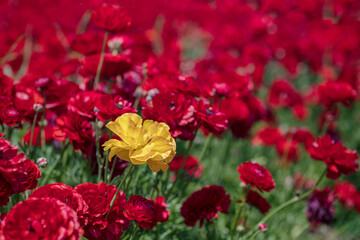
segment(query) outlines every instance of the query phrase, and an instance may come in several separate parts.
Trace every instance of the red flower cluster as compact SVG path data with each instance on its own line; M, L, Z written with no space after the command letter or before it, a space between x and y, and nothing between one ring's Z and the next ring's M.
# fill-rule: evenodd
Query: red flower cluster
M26 157L24 153L17 153L19 148L12 146L10 142L0 137L0 202L0 206L7 205L9 198L13 193L19 193L23 192L28 189L34 189L37 185L37 178L41 177L40 171L37 165Z
M187 170L187 174L190 176L194 176L195 178L199 178L202 174L203 169L203 165L199 163L196 157L192 156L188 156L186 159L184 164L183 167L184 170ZM182 165L184 160L184 156L178 155L171 161L170 166L170 171L174 171L175 172L179 171Z
M170 214L170 212L166 210L167 205L164 197L160 196L155 199L155 203L152 199L149 200L139 195L132 195L129 199L125 206L125 210L124 215L127 219L136 221L141 228L147 229L151 229L156 226L158 222L163 222L167 221Z
M357 152L350 150L343 146L341 142L335 143L328 134L327 135L316 139L318 140L312 144L312 146L307 149L309 153L314 160L323 161L327 166L327 177L331 179L335 179L339 178L343 174L348 175L354 172L358 169L358 164L354 161L358 160Z
M189 226L194 226L198 220L200 223L201 228L205 219L209 222L211 222L212 218L218 218L218 212L227 213L231 202L230 199L230 195L225 193L224 187L215 185L210 185L212 186L207 186L191 194L183 204L181 208L181 214L184 218L185 224Z
M34 197L19 203L12 208L1 223L0 239L8 240L25 239L48 239L71 240L77 240L81 239L83 232L75 212L72 209L62 202L53 198L36 198Z
M256 163L248 162L244 162L240 165L239 165L237 169L240 175L240 180L246 184L251 184L249 185L253 188L257 188L261 192L265 191L269 192L275 188L275 184L270 172L260 165Z

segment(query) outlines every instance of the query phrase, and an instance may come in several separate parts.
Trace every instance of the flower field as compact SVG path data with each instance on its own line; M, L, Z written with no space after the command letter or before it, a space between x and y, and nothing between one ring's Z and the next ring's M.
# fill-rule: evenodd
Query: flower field
M360 2L356 0L187 0L180 1L143 0L6 0L0 2L0 240L118 240L184 239L217 240L277 240L300 239L352 240L360 239L360 183L358 150L360 146L360 106L359 102L360 64Z

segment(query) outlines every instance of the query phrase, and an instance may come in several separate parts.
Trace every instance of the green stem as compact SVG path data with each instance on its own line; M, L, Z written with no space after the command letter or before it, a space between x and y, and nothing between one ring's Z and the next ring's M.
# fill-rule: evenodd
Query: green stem
M110 183L113 176L115 168L116 163L116 159L117 158L113 159L113 163L111 169L108 179L108 183L109 181Z
M244 192L244 196L242 201L240 205L236 215L234 217L231 226L231 236L233 236L234 235L236 231L236 227L238 223L245 205L248 192L249 192L250 186L251 185L247 185L245 188Z
M104 182L107 182L108 181L107 177L108 173L109 165L108 155L107 154L103 154L105 155L105 160L104 158L105 163L104 176Z
M36 111L33 121L31 129L31 135L30 142L28 148L27 155L29 158L31 150L33 141L34 131L37 119L37 118L39 111Z
M130 239L131 240L136 239L134 238L138 229L138 225L136 224Z
M98 118L96 118L94 126L95 130L95 136L96 140L95 144L96 148L96 158L98 166L98 175L97 182L99 182L101 181L101 177L103 168L103 164L100 152L100 148L99 143L100 136L98 122L99 124Z
M103 65L105 52L107 40L109 33L110 32L106 31L104 37L102 47L99 63L98 65L96 74L93 87L94 90L98 90L97 89L99 82L101 71Z
M313 188L301 195L297 198L293 198L293 199L287 201L275 208L271 211L258 222L258 224L254 225L254 226L248 234L250 237L254 234L255 234L258 229L258 227L261 223L265 223L275 215L279 212L287 207L292 205L306 198L312 194L315 190L321 181L324 177L327 171L327 169L325 169L322 173L318 180Z
M125 181L132 169L134 165L131 163L130 162L130 166L126 174L122 179L118 186L117 185L117 190L111 201L109 209L109 211L106 216L106 218L109 214L112 208L116 198L118 196L119 192Z
M193 145L194 139L190 141L187 149L184 156L183 155L183 160L180 168L179 171L177 171L175 175L175 179L171 187L166 195L165 199L169 199L168 198L171 194L178 180L180 175L183 171L183 170L185 163L186 159L189 155L191 149Z
M42 179L41 184L41 185L45 185L43 184L47 183L48 179L50 178L51 174L56 167L60 161L61 160L62 160L65 155L65 153L67 149L70 144L70 142L67 142L63 149L63 151L62 151L60 156L53 164L46 173L45 178Z

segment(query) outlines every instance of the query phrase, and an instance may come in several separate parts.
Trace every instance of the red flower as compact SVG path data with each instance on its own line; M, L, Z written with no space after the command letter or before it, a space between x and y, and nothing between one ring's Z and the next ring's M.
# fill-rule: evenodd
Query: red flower
M0 122L2 122L8 125L8 126L12 126L21 121L22 119L20 112L18 111L13 103L10 98L2 96L0 96Z
M129 222L123 215L124 206L126 202L125 195L121 190L118 195L110 212L109 211L111 201L117 190L115 186L100 182L99 184L85 183L76 186L75 190L80 193L83 199L89 207L88 220L88 224L84 227L85 233L84 232L85 237L91 240L99 239L103 240L108 239L112 240L119 239L123 233L129 226ZM105 216L109 214L107 218Z
M5 139L4 138L0 138L0 162L4 160L8 160L16 156L18 151L19 151L18 147L11 145L11 143Z
M189 226L194 226L198 220L200 223L201 228L205 219L209 222L211 222L212 218L218 218L218 212L227 213L231 202L230 199L230 195L225 193L224 187L215 185L210 185L212 186L207 186L191 194L183 204L181 208L181 214L184 218L185 224Z
M103 5L92 13L91 19L95 25L107 31L114 32L119 32L124 30L130 26L131 24L131 20L126 11L118 6L113 5L103 4Z
M348 105L352 103L356 98L357 94L355 90L349 83L343 82L328 81L323 83L322 83L318 86L317 91L320 103L324 104L327 108L329 108L333 105L339 102L343 103L344 105Z
M161 93L154 96L151 102L152 106L148 106L144 107L142 113L145 119L149 119L154 120L160 122L164 122L169 125L172 136L184 140L190 140L195 137L194 133L198 126L198 122L196 114L196 103L194 98L189 96L178 93L172 92L167 92L165 93Z
M19 203L12 208L1 223L0 239L12 240L21 239L47 239L76 240L81 239L83 232L79 223L75 212L69 207L67 205L56 199L50 198L31 198Z
M123 74L124 73L129 70L132 66L132 64L131 60L128 56L121 54L114 55L111 53L106 53L105 52L103 65L101 71L101 76L104 77L112 77ZM96 75L97 69L100 59L100 52L99 54L95 54L87 56L82 60L82 64L83 68L81 69L81 73L85 75L89 75L94 76Z
M45 131L45 142L49 142L53 140L54 127L50 125L48 125L44 127L43 131ZM40 129L39 125L38 127L37 125L34 130L32 145L34 146L36 145L41 146L42 142L41 143L42 137L39 137ZM25 135L23 138L23 141L29 145L30 144L31 132L33 131L29 130Z
M246 198L246 202L250 204L259 209L259 210L262 214L266 214L270 209L271 207L268 201L264 198L258 193L257 192L250 189L248 193ZM240 200L239 202L241 202Z
M248 162L243 162L237 169L240 175L240 180L246 184L250 184L253 188L255 187L262 192L262 191L266 191L269 192L273 189L275 188L275 184L270 172L260 165L256 163Z
M15 95L13 99L14 103L14 104L16 108L24 118L30 122L32 122L35 114L34 105L34 104L38 103L43 104L44 100L40 93L36 91L36 89L22 85L19 84L15 85Z
M198 117L201 125L206 130L216 135L221 135L227 129L228 121L226 115L218 110L214 107L210 105L211 104L204 99L202 99L198 101L197 112Z
M84 117L90 120L95 120L95 111L94 111L96 103L101 96L101 94L95 91L83 91L78 93L69 100L67 107L69 112L72 112Z
M125 206L125 210L124 214L127 219L136 221L138 223L139 227L147 229L151 229L156 226L157 222L163 222L167 221L170 213L166 209L167 204L164 201L164 197L160 196L156 198L155 202L151 199L149 200L139 195L132 195L129 199Z
M10 184L0 175L0 207L7 205L8 201L9 201L9 197L13 194L13 191Z
M335 191L337 196L342 204L347 208L351 208L355 207L356 202L357 192L358 192L356 186L347 181L343 181L335 184Z
M284 138L283 137L280 131L277 127L272 127L268 126L258 131L256 135L253 139L252 141L254 145L258 145L263 144L267 146L274 145L275 145L280 141Z
M21 153L8 160L0 160L0 173L6 181L10 184L12 189L15 193L19 193L24 191L28 189L34 189L37 185L37 178L41 178L41 173L38 167L35 163L30 160L26 159L25 153Z
M327 135L316 139L318 140L312 144L312 146L307 149L312 159L322 161L328 166L327 173L327 177L331 179L335 179L339 178L341 174L349 175L350 173L355 172L358 168L358 164L354 161L358 160L358 158L356 150L352 151L343 146L341 142L335 143L328 134Z
M203 168L203 165L199 164L198 160L196 157L192 156L188 156L186 159L186 160L183 167L184 170L188 170L187 173L187 174L191 176L194 175L195 178L199 178L201 176ZM179 171L183 162L184 156L178 155L171 161L170 166L170 171L174 171L175 172Z
M116 96L114 99L111 95L105 94L98 99L98 100L96 104L96 108L99 110L95 113L99 120L104 121L112 120L115 121L115 119L125 113L135 113L138 111L132 107L132 103L125 100L120 96Z
M88 155L92 152L94 144L94 132L91 123L85 118L77 114L71 113L62 116L56 119L57 126L54 129L54 139L61 141L65 141L66 138L69 138L70 143L72 144L75 151L79 149L84 153L82 154Z
M76 212L81 226L85 226L87 223L87 214L89 210L88 206L85 202L80 194L71 187L66 185L62 183L55 183L51 184L47 184L35 190L30 196L30 198L44 198L48 197L57 199L66 204Z

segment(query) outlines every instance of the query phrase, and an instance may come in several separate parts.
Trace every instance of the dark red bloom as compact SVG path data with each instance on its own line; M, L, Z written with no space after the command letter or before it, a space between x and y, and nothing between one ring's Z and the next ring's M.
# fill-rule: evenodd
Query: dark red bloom
M264 198L258 193L257 192L250 189L248 193L247 192L246 202L250 204L259 209L259 210L262 214L266 214L270 209L271 207L268 201Z
M16 108L24 118L30 122L32 122L35 114L34 105L35 103L43 104L44 100L43 98L38 91L32 87L30 87L23 85L18 84L16 85L15 86L15 95L13 99L14 104Z
M131 20L126 11L118 6L114 5L103 4L103 5L96 10L92 13L91 19L95 25L107 31L114 32L119 32L124 30L130 26L131 24Z
M81 34L77 34L71 42L71 46L73 50L78 52L84 55L87 55L96 53L101 52L102 44L104 37L104 33L92 32L87 31Z
M9 201L9 197L13 194L13 191L10 184L0 175L0 207L7 205L8 201Z
M121 96L117 96L113 98L111 95L105 94L98 99L96 106L97 110L96 115L100 121L104 121L113 120L113 121L118 117L125 113L135 113L138 111L132 107L132 103L126 100L124 100Z
M239 165L237 169L240 175L240 180L246 184L250 184L252 188L256 188L261 192L265 191L269 192L275 188L275 184L270 172L260 165L256 163L248 162L244 162L240 165Z
M358 192L356 186L347 181L341 181L343 182L339 182L335 183L335 190L334 188L337 197L338 197L340 201L346 208L350 208L350 209L355 207L357 194Z
M316 142L313 143L312 146L307 149L312 158L315 160L323 161L328 167L326 176L331 179L335 179L339 178L341 174L349 175L354 172L358 169L358 164L354 161L358 160L358 158L356 150L352 151L343 146L341 142L335 143L328 134L327 135L317 138Z
M68 103L67 107L69 112L72 112L84 117L90 120L95 120L95 106L98 100L101 96L101 94L95 91L83 91L78 93L69 100Z
M186 170L188 175L193 176L193 174L195 178L199 178L201 176L203 168L203 165L199 164L198 160L196 157L192 156L188 156L184 164L183 169ZM178 155L171 161L170 166L170 171L174 171L175 172L179 171L183 162L184 157L182 155Z
M46 239L77 240L81 239L83 232L75 212L65 204L58 200L53 198L31 198L21 202L14 206L6 216L4 220L1 223L0 239L12 240L23 239Z
M118 75L120 75L131 69L132 64L131 60L128 56L121 54L114 55L111 53L106 53L105 52L103 65L101 71L101 76L104 77L114 77ZM95 54L87 56L83 59L82 64L83 68L81 69L81 73L85 75L95 76L97 71L97 69L100 59L100 52L99 54Z
M166 209L167 205L164 200L164 197L160 196L156 198L155 202L151 199L147 199L139 195L132 195L129 199L125 206L125 210L124 214L127 219L136 221L138 223L139 227L147 229L151 229L156 226L157 222L163 222L167 221L170 213Z
M322 190L320 190L316 189L312 195L308 198L308 203L306 215L312 226L316 226L322 223L329 224L332 222L334 214L335 214L335 209L333 203L335 199L335 195L329 187L327 187Z
M15 106L9 97L1 96L0 97L0 122L7 124L8 126L12 126L18 123L22 120L22 117L20 113Z
M0 161L7 160L8 160L16 156L18 151L19 151L18 147L11 145L11 143L5 139L4 138L0 138Z
M41 173L38 167L35 163L28 159L26 157L24 153L21 153L10 159L6 160L0 160L0 173L5 180L10 184L12 189L15 193L19 193L24 191L28 189L34 189L37 185L37 178L41 178Z
M120 190L118 195L110 212L109 211L111 201L117 189L115 186L100 182L99 184L88 183L84 183L76 186L75 189L81 195L83 199L89 207L88 218L88 224L84 228L85 231L84 236L91 240L99 239L104 240L110 239L111 240L119 239L123 233L129 226L129 221L124 217L123 212L126 201L125 194ZM107 213L108 217L106 218Z
M221 186L215 185L211 185L203 188L191 194L183 204L181 208L181 214L184 218L185 224L189 226L194 226L198 220L200 223L201 228L205 219L209 222L211 222L212 218L218 218L218 212L227 213L231 202L230 199L230 195L225 193L225 189Z
M144 107L142 113L145 119L149 119L154 120L160 122L164 122L169 125L172 136L184 140L190 140L195 137L194 133L198 126L198 120L196 114L196 103L194 98L190 96L186 96L180 93L170 92L161 93L154 96L151 102L152 106L148 106Z
M81 226L85 226L87 223L87 216L89 209L88 205L85 202L80 194L71 187L66 185L62 183L54 183L52 184L48 184L41 187L35 190L30 196L30 198L44 198L48 197L57 199L66 204L75 211L78 217Z
M204 99L202 99L198 101L197 112L198 118L201 125L206 130L216 135L221 135L227 129L228 121L226 115L213 106L211 106L209 102Z
M62 116L56 119L57 126L54 129L54 139L61 141L65 141L66 138L69 138L70 143L72 144L75 151L79 149L86 155L91 154L94 144L94 140L95 135L90 122L85 118L77 114L71 113Z
M356 98L357 94L355 90L349 83L343 82L328 81L323 83L318 86L317 91L320 103L324 104L327 108L329 108L333 105L337 103L343 103L344 105L348 105L352 103Z

